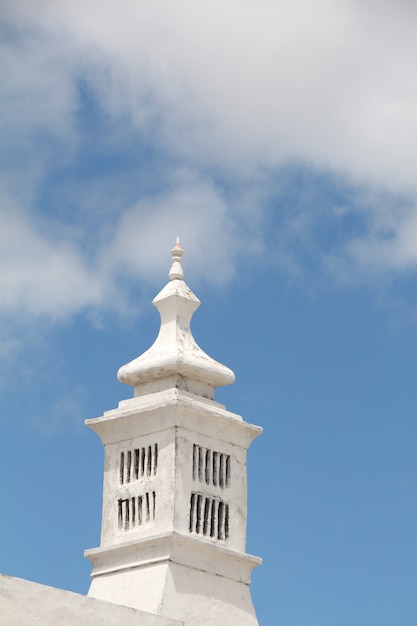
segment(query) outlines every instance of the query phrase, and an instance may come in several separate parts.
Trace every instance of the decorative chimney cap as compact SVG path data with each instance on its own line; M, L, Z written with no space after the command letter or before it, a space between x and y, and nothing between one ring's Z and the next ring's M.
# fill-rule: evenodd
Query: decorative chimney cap
M176 387L213 400L215 388L233 383L236 377L230 369L211 358L195 342L190 327L191 319L200 302L183 280L181 260L184 253L177 238L176 244L172 251L172 265L169 274L170 281L152 301L160 313L161 321L160 331L154 343L145 353L119 369L118 374L119 381L134 387L135 397Z

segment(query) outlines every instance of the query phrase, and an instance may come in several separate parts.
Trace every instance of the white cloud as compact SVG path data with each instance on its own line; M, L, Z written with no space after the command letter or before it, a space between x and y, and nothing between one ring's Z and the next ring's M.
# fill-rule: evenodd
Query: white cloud
M86 254L90 233L77 239L74 229L55 223L53 219L32 219L9 200L3 197L0 213L0 290L2 294L0 309L4 314L23 314L48 315L55 319L63 319L81 310L102 308L123 311L128 301L125 277L153 281L156 275L168 275L170 261L169 250L175 244L175 235L180 234L186 250L184 265L188 276L205 276L208 281L218 283L226 281L234 274L236 257L256 251L257 241L246 240L246 229L239 232L231 222L227 205L211 184L193 178L183 172L177 179L174 190L140 202L122 213L119 220L115 222L113 232L92 245L93 251Z
M339 251L349 265L373 267L374 271L399 270L417 265L417 253L413 235L416 229L417 185L415 173L417 158L417 76L415 71L417 6L413 1L384 2L351 0L280 0L198 3L187 0L172 1L50 0L4 1L1 12L7 25L2 61L6 76L3 121L4 139L17 156L3 177L3 188L14 195L17 208L3 203L2 266L0 277L4 309L63 315L88 307L102 306L111 294L120 293L118 277L126 273L144 278L161 269L160 248L172 245L172 234L182 234L194 271L214 281L231 278L243 249L262 250L262 221L258 206L267 192L280 165L291 162L337 173L362 189L375 188L379 193L408 194L407 212L400 213L394 199L384 207L364 201L367 231L344 242ZM138 130L163 154L180 158L188 175L178 177L175 165L159 194L145 194L137 201L124 201L119 210L104 211L91 222L100 235L87 253L89 233L79 236L69 229L56 232L56 219L49 217L49 226L43 229L28 208L54 159L69 160L79 144L77 80L87 81L103 110L124 122L124 138ZM208 177L207 170L219 167L240 191L231 201ZM305 237L313 218L294 217ZM252 212L238 202L246 193L255 199ZM51 138L53 146L38 139L40 135Z
M2 89L0 103L0 126L2 135L13 155L18 154L20 160L11 160L15 168L26 157L25 152L35 145L38 149L43 145L35 141L42 134L60 145L61 151L64 146L71 150L74 137L73 130L74 115L77 105L77 93L75 67L78 58L63 39L51 32L45 32L40 23L29 28L23 19L19 29L19 22L3 25L1 48ZM63 156L55 150L54 159ZM43 154L29 155L35 160ZM7 8L3 12L7 15Z
M117 229L113 243L104 253L103 262L145 279L161 269L161 261L165 263L167 275L169 262L168 258L161 259L161 250L169 250L174 244L173 234L180 235L186 251L184 265L187 276L205 276L208 281L218 283L231 279L235 271L235 262L238 257L255 251L257 243L247 239L246 229L239 230L236 222L232 221L227 203L210 183L190 178L183 174L177 182L174 190L150 200L140 202L124 214Z
M13 314L18 311L22 313L47 314L58 319L89 305L99 302L101 297L101 286L87 266L74 244L63 239L52 239L40 232L39 227L9 201L3 198L0 215L0 290L2 295L0 308L3 312Z
M238 2L201 4L185 1L173 3L156 0L152 2L124 2L122 12L115 2L76 2L32 3L42 29L66 31L73 52L84 65L92 64L90 79L96 77L104 103L114 111L128 113L136 125L157 124L160 137L173 150L182 151L202 163L228 164L232 169L245 164L264 163L269 165L293 158L345 171L361 178L380 182L416 187L413 164L417 151L413 138L417 130L417 82L414 69L417 47L413 25L417 20L417 7L409 2L371 4L352 1Z
M174 3L165 1L116 3L92 0L88 2L70 1L9 3L9 11L44 37L48 54L43 61L46 76L53 70L50 88L44 87L54 99L47 108L64 110L71 98L68 76L75 61L97 84L104 104L116 113L128 113L135 125L155 124L152 129L172 150L185 151L192 159L219 164L228 163L232 168L255 163L270 165L291 158L345 171L349 174L375 182L416 187L413 164L417 156L415 137L417 130L417 80L415 75L417 6L411 2L362 3L352 0L333 2L326 0L307 1L213 2L205 5L184 0ZM63 46L73 61L62 63ZM45 53L35 54L35 65Z

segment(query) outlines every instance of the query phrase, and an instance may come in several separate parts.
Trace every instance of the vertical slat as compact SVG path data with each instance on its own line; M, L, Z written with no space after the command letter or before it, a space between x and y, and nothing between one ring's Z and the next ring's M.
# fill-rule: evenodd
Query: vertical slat
M122 500L120 498L118 501L118 526L120 530L123 526L122 504Z
M145 472L145 449L143 446L141 449L141 477L143 477Z
M136 500L133 496L131 499L131 526L134 527L135 527L136 521Z
M189 532L193 532L195 527L196 509L196 494L192 492L190 502L190 511L189 528Z
M196 526L196 530L197 534L201 534L202 520L202 495L198 494L197 497L197 507Z
M195 481L197 476L197 448L196 444L193 444L193 448L192 475L193 481Z
M212 504L211 517L211 521L210 536L212 537L216 537L217 529L218 506L218 501L214 498Z
M152 446L148 446L147 463L147 476L151 476L152 470Z
M154 447L154 461L153 472L155 476L157 472L158 462L158 444L155 444Z
M154 490L152 493L152 519L155 520L156 510L156 493Z
M218 485L218 453L215 451L213 451L213 485L216 486Z
M125 499L124 501L123 499L124 507L124 527L127 531L129 528L130 524L130 520L129 499Z
M224 458L224 454L220 454L219 457L219 486L224 489L224 477L225 469Z
M217 528L218 526L217 536L219 540L223 540L224 538L224 506L223 502L219 502L218 505L218 523Z
M150 504L149 493L148 491L145 495L146 509L146 521L149 521L150 519Z
M212 503L212 499L210 498L205 498L204 509L204 516L203 531L203 535L205 536L209 533L210 529L211 511Z
M137 447L134 451L134 476L135 480L138 480L139 476L139 455L140 451Z
M211 482L211 450L207 449L206 451L205 460L205 481L208 486Z
M230 455L227 455L226 458L226 487L228 488L230 487L231 479L231 462Z
M203 478L203 450L201 446L199 446L198 449L198 478L199 482L202 482Z
M124 452L121 452L120 457L120 484L123 484L124 482Z
M143 521L143 498L144 497L140 496L138 498L137 504L138 503L137 511L138 515L138 525L142 525Z
M127 459L126 474L126 478L125 482L129 483L131 479L131 473L132 457L132 453L130 449L127 453Z

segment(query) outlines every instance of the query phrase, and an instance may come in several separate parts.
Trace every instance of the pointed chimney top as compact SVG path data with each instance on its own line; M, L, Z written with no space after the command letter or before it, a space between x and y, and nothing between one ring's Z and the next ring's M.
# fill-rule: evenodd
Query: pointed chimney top
M176 279L183 280L184 276L182 267L181 263L181 259L184 253L184 252L180 245L179 237L177 237L175 247L171 250L172 260L172 265L169 273L169 277L171 281Z
M234 374L230 369L211 358L195 342L190 327L192 315L201 303L184 281L181 263L183 252L178 237L175 246L171 251L172 257L172 265L169 275L170 280L154 299L153 303L160 313L161 325L159 333L154 343L145 353L119 369L118 380L135 388L135 397L174 387L180 388L213 400L214 388L233 383L235 379Z

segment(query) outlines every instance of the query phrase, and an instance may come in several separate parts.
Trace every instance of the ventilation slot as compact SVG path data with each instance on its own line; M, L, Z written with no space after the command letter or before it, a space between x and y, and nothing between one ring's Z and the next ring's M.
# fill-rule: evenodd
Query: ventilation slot
M156 495L155 491L145 493L143 496L121 499L118 500L118 526L120 530L125 530L125 531L133 529L155 520L156 506Z
M217 498L210 498L194 492L191 495L190 503L189 532L219 540L227 540L229 537L229 505Z
M120 457L120 484L126 484L135 480L139 480L145 477L155 476L157 471L158 463L158 444L154 444L154 445L121 452Z
M193 447L192 476L194 481L214 486L218 486L222 489L230 487L231 477L231 459L229 455L208 449L194 444Z

